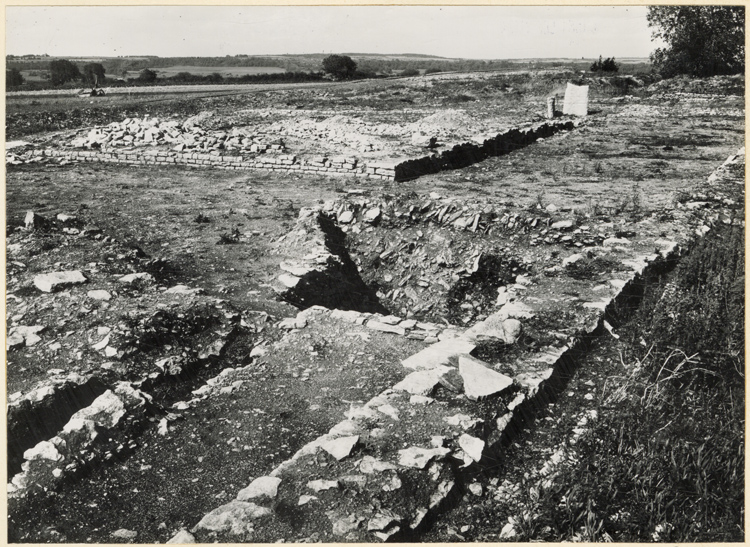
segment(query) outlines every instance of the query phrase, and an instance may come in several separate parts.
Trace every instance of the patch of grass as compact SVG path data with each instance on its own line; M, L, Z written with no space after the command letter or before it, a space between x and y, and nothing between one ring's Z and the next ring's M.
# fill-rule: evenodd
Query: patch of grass
M650 541L686 542L744 541L744 230L740 227L720 226L696 245L666 284L662 283L648 287L642 306L623 331L622 362L633 363L629 377L616 379L605 393L598 414L575 445L576 458L563 464L556 477L522 493L524 504L532 509L516 527L527 539L631 542Z

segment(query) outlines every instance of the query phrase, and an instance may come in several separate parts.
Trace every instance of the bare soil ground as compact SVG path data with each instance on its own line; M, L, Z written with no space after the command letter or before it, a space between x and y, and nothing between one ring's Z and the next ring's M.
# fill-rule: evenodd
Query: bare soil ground
M143 168L101 164L7 166L7 328L44 327L8 351L7 391L11 405L37 393L9 415L8 480L23 470L25 452L58 433L73 414L122 381L150 397L138 418L104 431L85 454L65 454L75 465L50 482L36 476L8 501L10 542L165 542L235 496L255 478L264 476L341 420L347 410L362 405L407 376L400 362L433 341L396 335L325 316L291 330L279 320L295 316L299 310L279 296L280 237L294 232L301 208L354 211L357 221L336 223L358 275L388 313L462 331L498 310L498 289L534 309L517 344L482 345L478 355L497 371L517 378L515 389L528 390L546 355L557 353L599 319L602 305L632 276L635 262L689 240L696 231L743 213L741 191L721 196L700 190L709 175L744 143L744 96L725 93L737 80L695 89L681 81L620 95L608 83L592 82L591 113L581 126L501 157L403 183L177 167ZM8 102L8 134L41 144L70 138L79 128L145 113L178 119L211 109L213 127L251 127L283 135L293 152L363 153L304 129L328 122L340 132L364 135L380 146L367 154L384 157L416 153L407 137L428 117L445 144L539 119L546 96L565 83L559 75L484 77L271 87L233 96L124 103L115 97L75 118L65 111L71 99ZM452 501L453 510L404 539L427 541L498 541L510 509L497 486L515 481L570 436L591 393L618 370L612 349L596 347L581 363L557 409L566 420L541 420L503 456L463 475L462 493L473 483L481 485ZM273 522L218 539L252 541L352 540L336 533L336 517L318 519L286 501L275 504ZM412 470L398 473L404 485L387 494L367 494L371 503L384 506L413 496L414 509L430 497ZM80 270L88 281L46 294L33 284L37 274ZM499 410L455 400L445 385L433 394L440 404L478 413L489 421ZM403 447L423 439L436 425L416 412L412 429L403 415ZM477 225L438 224L427 216L444 208L452 213L483 213ZM340 480L342 490L330 499L339 515L352 511L361 489ZM353 473L346 465L321 452L310 465L324 474ZM360 441L355 455L388 454L375 438ZM363 222L362 214L375 206L383 211L379 224ZM43 217L32 230L23 224L29 210ZM44 388L51 385L68 394L44 400ZM148 278L125 284L122 275L148 272ZM107 301L90 296L91 290L108 291ZM496 407L507 409L507 396Z

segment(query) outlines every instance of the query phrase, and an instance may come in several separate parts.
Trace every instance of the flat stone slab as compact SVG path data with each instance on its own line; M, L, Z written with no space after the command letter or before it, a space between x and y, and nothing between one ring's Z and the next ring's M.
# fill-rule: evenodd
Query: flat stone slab
M34 285L40 290L44 292L50 292L63 287L87 282L86 277L79 271L61 271L37 275L34 279Z
M487 367L485 363L470 356L459 356L459 371L464 381L464 390L467 397L472 400L477 400L481 398L500 393L509 387L513 384L513 379Z
M416 370L425 370L448 365L457 359L459 355L468 354L475 349L476 345L474 343L462 338L453 338L438 342L402 361L402 365L406 368Z

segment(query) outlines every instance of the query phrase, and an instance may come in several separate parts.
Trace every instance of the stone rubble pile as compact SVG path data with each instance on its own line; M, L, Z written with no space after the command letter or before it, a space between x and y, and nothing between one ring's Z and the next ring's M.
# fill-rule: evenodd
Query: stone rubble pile
M105 150L111 147L167 146L178 152L190 151L205 152L218 151L261 154L266 152L281 153L286 149L283 141L277 138L267 143L260 137L240 128L234 128L230 131L206 131L194 123L181 123L175 120L161 121L156 118L143 117L145 118L127 118L121 122L113 122L103 127L96 127L70 141L70 145L76 148L91 148Z

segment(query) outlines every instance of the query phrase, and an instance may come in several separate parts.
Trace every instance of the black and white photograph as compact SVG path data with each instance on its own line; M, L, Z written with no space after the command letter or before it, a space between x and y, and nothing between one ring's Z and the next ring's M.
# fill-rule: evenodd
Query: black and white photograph
M6 482L3 544L381 543L744 543L745 535L745 5L374 5L60 5L5 5L5 430Z

